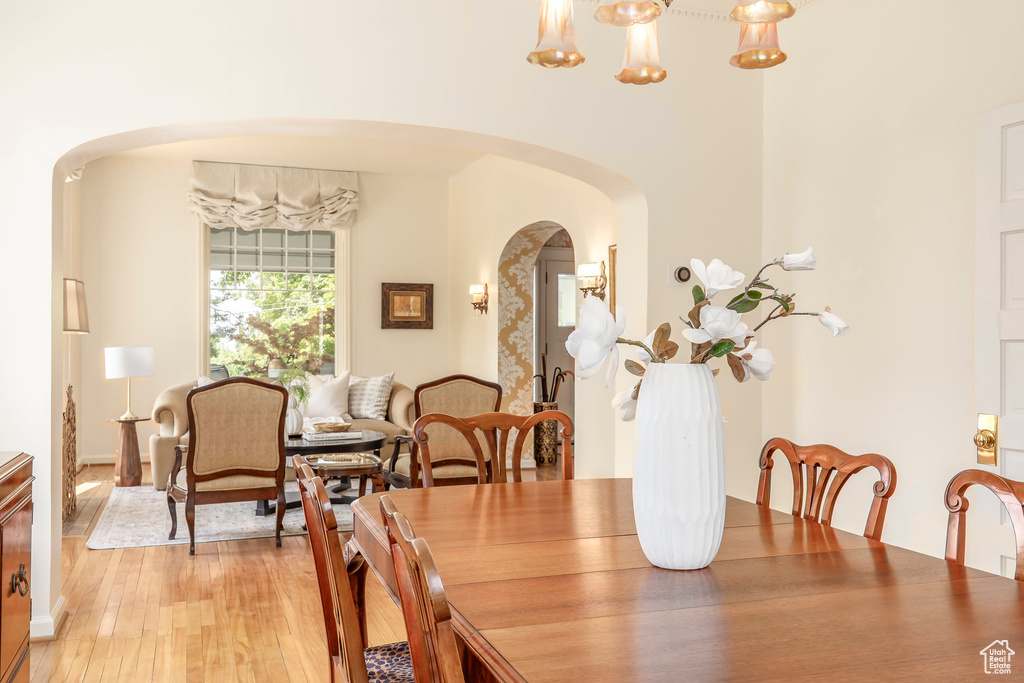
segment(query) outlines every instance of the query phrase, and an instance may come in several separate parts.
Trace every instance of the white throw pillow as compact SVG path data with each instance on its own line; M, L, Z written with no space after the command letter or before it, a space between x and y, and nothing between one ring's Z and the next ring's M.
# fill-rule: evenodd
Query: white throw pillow
M197 387L200 388L216 383L217 380L214 380L206 376L199 376L197 380Z
M349 413L349 391L350 373L346 372L337 377L318 375L308 375L310 393L306 403L302 406L301 411L304 417L341 417Z
M352 375L349 391L348 406L349 412L354 419L369 419L386 420L391 393L394 373L393 372L386 375L366 378Z

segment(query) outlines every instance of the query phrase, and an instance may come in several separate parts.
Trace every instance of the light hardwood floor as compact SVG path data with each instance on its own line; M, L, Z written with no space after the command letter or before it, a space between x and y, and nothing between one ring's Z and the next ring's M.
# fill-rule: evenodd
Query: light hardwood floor
M329 681L323 619L312 560L306 536L285 537L279 550L272 539L196 544L196 556L189 557L186 545L114 550L89 550L85 546L93 524L84 535L64 537L62 556L62 589L68 613L55 641L32 643L30 654L31 681ZM368 636L371 645L405 640L401 613L371 572L367 582ZM90 466L79 473L80 502L90 497L107 497L112 487L113 466Z
M99 513L82 536L64 536L62 550L62 589L68 614L55 640L30 645L31 681L273 681L328 681L324 624L307 536L283 537L281 549L275 548L273 539L196 544L196 556L189 557L186 545L114 550L89 550L85 546ZM368 644L383 644L406 639L401 613L371 571L367 580ZM113 466L87 466L78 476L79 504L92 497L107 498L113 486ZM557 466L523 472L525 480L557 478ZM144 485L150 485L148 466L144 465ZM183 519L179 533L187 533Z

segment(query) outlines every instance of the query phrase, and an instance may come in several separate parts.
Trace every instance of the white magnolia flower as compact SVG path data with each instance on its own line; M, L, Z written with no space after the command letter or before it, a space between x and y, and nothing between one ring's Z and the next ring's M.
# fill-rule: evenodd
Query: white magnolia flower
M683 329L683 335L691 342L695 344L701 344L709 342L715 344L725 339L731 340L738 345L742 344L747 337L752 336L746 324L741 321L739 313L728 308L705 305L700 311L700 329Z
M750 342L747 347L738 353L739 357L747 371L743 381L748 381L751 375L761 381L766 381L770 379L771 374L775 368L775 362L771 351L763 348L757 348L757 342Z
M605 302L594 296L588 296L581 307L577 327L569 336L566 343L566 349L579 363L578 371L579 377L585 379L595 375L607 358L611 355L611 363L608 369L608 383L610 384L618 365L618 351L616 343L623 333L626 325L626 315L624 309L617 307L617 320L612 315Z
M633 389L629 389L618 393L613 398L612 405L619 410L621 420L625 422L634 421L636 414L638 400L632 397Z
M838 316L827 310L818 315L820 322L833 333L833 336L844 336L849 332L850 326Z
M812 247L808 247L805 251L797 254L786 254L783 258L782 268L787 271L793 271L814 270L816 266L816 261Z
M690 264L691 271L704 285L705 295L709 299L718 292L733 289L744 283L746 277L743 273L735 271L718 259L712 260L710 264L706 265L699 259L691 259Z

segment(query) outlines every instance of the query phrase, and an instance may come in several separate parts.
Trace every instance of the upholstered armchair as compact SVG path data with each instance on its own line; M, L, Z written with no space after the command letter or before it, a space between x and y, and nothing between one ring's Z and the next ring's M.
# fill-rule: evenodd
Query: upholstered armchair
M157 432L149 437L149 451L152 480L154 488L164 491L172 467L175 461L175 447L188 444L188 418L186 404L186 396L196 385L195 380L170 386L158 395L153 407L151 417Z
M288 392L282 387L247 378L234 378L189 391L186 398L188 420L189 444L175 448L175 460L165 485L171 522L170 538L175 538L177 527L176 503L184 502L190 540L189 553L194 556L195 534L195 505L200 504L277 499L276 544L280 547L280 536L286 504L284 494L285 455L284 444L284 423L288 399Z
M413 401L414 421L425 414L440 413L460 418L499 411L503 392L500 385L466 375L454 375L420 385L414 390ZM429 426L430 452L434 485L477 484L477 467L474 454L461 433L446 425L438 424ZM407 488L424 486L418 458L418 448L411 437L395 437L395 447L391 458L384 463L385 488L392 486ZM403 445L408 445L408 452L402 452Z

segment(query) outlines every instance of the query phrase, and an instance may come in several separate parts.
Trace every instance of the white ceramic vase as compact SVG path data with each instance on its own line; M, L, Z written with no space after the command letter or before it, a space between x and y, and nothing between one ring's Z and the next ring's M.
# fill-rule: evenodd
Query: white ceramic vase
M290 436L301 433L304 423L303 417L301 413L298 409L297 401L293 395L289 392L288 405L285 417L285 433Z
M706 364L679 364L651 363L645 372L637 409L638 445L634 466L633 493L635 523L643 551L652 564L665 569L694 570L707 567L718 553L724 529L725 507L725 472L722 412L717 387L710 369Z

